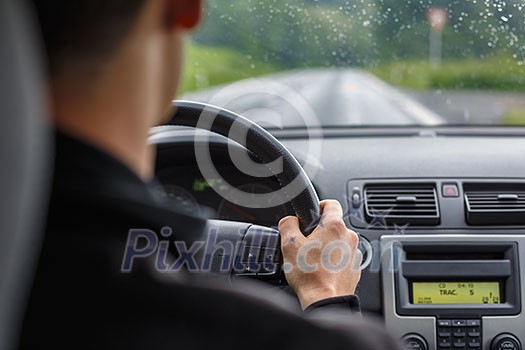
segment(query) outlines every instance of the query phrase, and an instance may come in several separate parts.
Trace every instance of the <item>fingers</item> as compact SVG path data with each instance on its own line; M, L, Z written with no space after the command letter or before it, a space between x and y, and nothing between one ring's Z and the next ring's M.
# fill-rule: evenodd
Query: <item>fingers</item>
M359 239L358 234L348 229L343 219L343 209L339 202L334 200L325 200L320 203L322 211L322 218L319 226L320 226L326 230L322 230L322 235L326 237L327 232L332 240L338 239L347 241L351 245L352 249L356 249ZM314 230L314 234L320 234L321 230L319 228L317 233Z
M322 214L318 227L314 231L310 237L317 237L317 235L322 234L326 237L321 238L324 239L329 239L326 236L326 230L333 235L330 239L339 239L341 234L347 229L345 224L342 218L343 216L343 211L341 206L339 202L334 200L325 200L320 202L320 206Z
M301 232L299 226L299 221L297 217L291 216L287 216L280 220L279 225L278 223L279 231L280 229L282 235L287 235L292 233L296 233L297 229L300 233Z
M299 248L305 238L300 229L299 221L297 217L289 216L284 218L280 221L278 225L281 236L281 246L284 254L289 253L296 252Z
M322 213L322 218L325 219L329 219L327 218L334 219L342 219L343 215L343 211L342 207L338 201L334 200L325 200L320 202L320 206Z

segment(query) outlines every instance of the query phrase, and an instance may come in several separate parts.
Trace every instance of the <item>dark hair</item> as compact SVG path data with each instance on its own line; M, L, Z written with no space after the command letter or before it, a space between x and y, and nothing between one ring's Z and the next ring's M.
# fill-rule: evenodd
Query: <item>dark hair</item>
M116 49L130 29L147 0L30 0L38 17L43 38L48 57L51 74L56 73L64 63L74 60L103 60Z

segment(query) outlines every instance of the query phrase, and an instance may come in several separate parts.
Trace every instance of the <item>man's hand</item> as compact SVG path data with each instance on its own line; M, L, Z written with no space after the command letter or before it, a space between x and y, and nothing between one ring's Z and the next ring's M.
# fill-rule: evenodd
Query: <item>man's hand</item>
M284 258L284 268L287 280L298 296L303 310L317 301L333 297L350 295L354 293L361 276L360 264L362 259L362 254L357 248L359 240L358 235L347 228L342 218L343 212L340 203L333 200L321 201L322 216L317 228L306 238L300 230L298 219L290 216L282 219L279 224L279 228L281 235L281 245Z

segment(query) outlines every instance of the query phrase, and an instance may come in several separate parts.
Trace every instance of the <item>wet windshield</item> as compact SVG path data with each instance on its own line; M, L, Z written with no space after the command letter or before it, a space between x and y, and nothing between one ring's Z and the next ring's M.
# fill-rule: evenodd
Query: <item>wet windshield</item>
M188 42L181 97L219 105L243 114L268 127L300 127L317 123L323 126L470 125L525 125L525 38L524 1L472 0L441 1L417 0L208 0L204 23Z

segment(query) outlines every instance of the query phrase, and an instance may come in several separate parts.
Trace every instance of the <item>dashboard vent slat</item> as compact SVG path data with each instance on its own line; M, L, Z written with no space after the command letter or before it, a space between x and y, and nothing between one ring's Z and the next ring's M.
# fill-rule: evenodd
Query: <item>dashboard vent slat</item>
M370 184L365 187L365 212L368 223L372 223L384 220L385 224L432 225L439 225L440 218L435 185L431 184L419 184L415 185L409 184Z
M465 202L467 223L471 225L525 225L525 187L521 184L510 184L465 184Z

